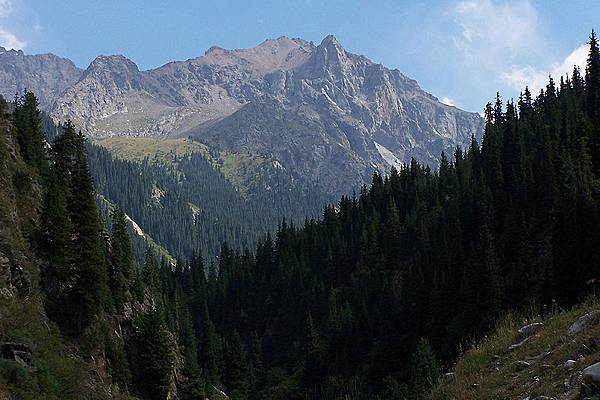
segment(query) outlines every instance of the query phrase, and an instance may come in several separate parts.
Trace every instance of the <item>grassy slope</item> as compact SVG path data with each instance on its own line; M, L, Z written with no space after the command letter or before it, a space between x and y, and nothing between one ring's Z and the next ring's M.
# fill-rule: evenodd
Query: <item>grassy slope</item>
M208 159L243 195L247 192L248 186L256 174L256 170L267 161L266 157L245 153L232 153L220 150L217 155L211 153L206 145L190 139L165 139L141 137L112 137L96 140L95 143L106 148L116 157L131 161L142 161L146 159L152 162L165 165L169 168L177 169L177 159L195 153L200 154Z
M97 140L95 143L101 145L109 150L118 157L129 160L136 161L141 161L147 158L151 161L160 162L164 162L174 157L180 157L194 153L200 153L208 157L208 149L206 145L189 139L163 139L140 137L128 137L122 136Z
M588 366L600 360L600 324L589 327L581 333L571 338L565 336L566 329L581 316L591 311L600 309L600 301L595 297L572 309L554 312L542 319L520 320L510 316L502 320L498 325L494 334L486 338L465 352L459 359L452 374L447 374L434 392L433 399L437 400L446 399L522 399L543 396L559 399L575 399L579 392L579 372ZM544 322L543 329L531 338L528 343L512 351L508 350L509 346L518 342L522 339L517 332L518 328L532 322ZM569 370L564 367L565 362L570 359L577 361L574 368ZM531 365L524 367L514 364L518 361L525 361Z

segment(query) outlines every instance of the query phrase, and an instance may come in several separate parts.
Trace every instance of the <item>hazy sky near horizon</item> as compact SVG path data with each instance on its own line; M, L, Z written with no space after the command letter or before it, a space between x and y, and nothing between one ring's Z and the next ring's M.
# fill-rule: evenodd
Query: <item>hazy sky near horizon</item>
M390 68L397 68L406 75L417 80L424 89L448 103L470 111L481 112L485 103L499 91L505 99L518 96L519 90L527 84L537 91L544 85L549 73L557 77L573 68L573 64L584 65L586 54L585 44L592 28L600 31L600 0L449 0L427 1L379 0L364 1L344 0L172 0L0 0L0 45L9 48L20 48L29 54L50 52L73 60L80 67L85 69L98 54L122 54L133 60L141 69L155 68L170 61L198 57L214 44L228 49L252 47L268 38L283 36L298 37L318 43L328 34L333 34L348 51L363 55Z

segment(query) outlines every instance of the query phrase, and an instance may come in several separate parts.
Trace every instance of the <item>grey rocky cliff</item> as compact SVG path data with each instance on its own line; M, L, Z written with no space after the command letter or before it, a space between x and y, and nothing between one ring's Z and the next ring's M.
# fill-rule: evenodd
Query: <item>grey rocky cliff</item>
M409 162L411 158L435 166L442 151L451 152L457 146L466 146L472 136L480 138L482 131L481 117L444 104L422 90L415 81L394 70L390 70L363 57L347 53L333 36L328 36L311 53L304 63L290 70L277 70L265 75L262 96L246 105L234 114L210 126L197 129L192 135L204 141L238 151L245 151L270 154L284 164L310 176L317 176L325 189L335 195L346 192L367 181L374 169L383 170Z
M367 182L374 169L382 171L414 159L435 167L442 151L452 152L456 146L466 147L472 136L481 138L483 123L480 116L443 104L435 97L422 90L416 82L396 70L391 70L364 57L347 52L333 36L328 36L318 45L300 39L280 38L267 40L254 48L231 50L214 47L198 58L169 63L157 69L142 71L130 60L122 56L99 56L74 84L58 94L51 111L55 121L70 118L91 137L122 135L171 137L193 137L208 144L228 149L268 155L301 174L312 176L331 194L336 196Z
M11 101L16 92L22 93L26 89L35 93L42 108L46 110L50 109L55 99L64 91L76 83L82 75L82 71L71 61L51 54L33 55L25 55L22 51L10 50L0 47L0 95Z

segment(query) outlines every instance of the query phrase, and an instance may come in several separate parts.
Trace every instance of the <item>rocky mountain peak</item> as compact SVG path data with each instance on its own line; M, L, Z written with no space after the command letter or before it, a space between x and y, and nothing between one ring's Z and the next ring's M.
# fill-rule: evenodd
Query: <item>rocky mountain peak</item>
M333 46L342 47L341 45L337 39L333 34L329 34L322 40L321 45L322 46Z
M326 66L334 65L339 66L343 65L347 60L348 56L344 48L337 40L334 35L328 35L322 40L321 44L317 47L316 52L317 58Z
M304 47L308 49L315 46L309 44L311 43L300 38L290 38L286 36L281 36L273 39L267 39L258 45L257 48L267 48L272 49L294 47Z
M357 57L347 52L337 39L332 35L327 35L321 42L312 52L310 59L300 67L303 76L318 76L326 79L330 79L344 75L351 69L352 59Z
M0 46L0 55L6 54L9 55L24 56L24 52L21 50L10 49L10 50Z
M8 49L0 46L0 93L3 97L12 99L17 92L21 93L26 89L36 94L42 108L46 110L50 109L56 97L69 87L76 83L83 72L71 61L52 54L26 55L22 50Z
M101 55L96 57L84 73L83 79L93 77L101 82L105 84L114 84L117 86L124 86L140 87L140 70L134 62L122 55L113 55L107 56Z
M316 176L325 190L337 195L368 181L374 169L382 170L414 159L435 166L442 151L451 152L457 146L467 146L472 135L481 138L482 120L478 115L443 105L436 98L422 90L415 81L366 58L346 51L334 35L328 35L317 46L305 40L283 36L266 40L255 47L230 50L215 46L198 58L170 63L152 70L140 71L135 63L122 55L98 56L82 75L70 61L48 56L0 57L0 85L3 71L13 80L5 85L14 93L16 81L38 93L53 93L44 99L44 105L56 97L50 113L56 121L70 118L90 136L134 135L194 137L203 142L230 150L266 155L275 159L283 165L308 176ZM35 83L47 83L53 79L59 81L52 86L36 88ZM37 60L38 64L27 65L13 60ZM51 75L39 78L39 71L51 71ZM55 71L47 66L48 60L58 66ZM25 69L31 74L19 75Z
M291 39L284 36L274 39L268 39L253 48L248 48L229 50L214 46L207 51L204 56L200 57L197 61L203 64L238 68L248 72L253 77L261 77L268 73L278 70L289 70L297 67L303 63L313 51L314 46L308 42L301 39Z
M111 55L107 56L101 55L94 59L86 71L111 70L112 72L116 72L139 73L139 69L135 63L126 57L122 55Z
M217 54L226 52L227 50L219 46L212 46L203 54L206 56L208 56L212 54Z

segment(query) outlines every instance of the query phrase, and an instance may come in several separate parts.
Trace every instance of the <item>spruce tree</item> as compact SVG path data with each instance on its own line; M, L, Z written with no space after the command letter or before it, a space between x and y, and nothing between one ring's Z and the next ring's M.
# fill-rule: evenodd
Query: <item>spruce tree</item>
M250 387L249 381L250 373L246 350L241 338L237 332L234 332L228 345L228 359L226 371L227 381L227 389L230 391L232 399L241 400L247 400Z
M265 375L263 357L263 351L261 339L256 332L253 332L251 339L251 352L250 356L251 362L251 375L252 379L251 381L250 398L255 399L259 399L259 394L265 384Z
M150 247L148 247L145 252L144 257L144 266L142 274L142 278L144 283L147 287L153 291L160 290L160 278L159 271L156 259Z
M115 306L118 311L122 310L123 305L128 299L130 287L134 280L135 276L135 268L133 264L133 253L128 229L128 225L125 214L119 206L112 212L111 258L109 280L113 299Z
M594 30L592 30L589 40L589 51L586 66L586 73L585 78L586 92L587 108L591 119L596 123L598 123L600 116L600 51L597 37Z
M427 399L430 391L435 385L439 378L440 372L440 368L434 352L429 343L426 339L420 340L412 360L412 378L411 380L412 388L411 392L415 399Z
M74 147L75 153L72 159L72 167L69 208L73 231L73 246L75 281L69 304L73 312L74 328L80 330L84 328L107 306L109 293L107 272L103 257L101 238L102 227L97 213L92 179L89 173L85 147L85 139L82 133L75 135L72 131L72 125L66 125L64 134L68 137L74 137Z
M179 344L183 347L184 355L184 373L190 377L196 377L199 375L200 371L198 364L198 358L196 338L194 335L194 331L191 316L187 308L182 308L180 320L181 320L179 336Z
M595 171L596 175L600 175L600 51L597 37L593 29L588 42L590 47L586 66L585 83L586 101L587 111L592 124L592 129L590 135L591 156L596 166Z
M74 256L71 238L72 232L72 227L68 212L67 195L64 184L56 167L52 166L41 214L41 249L47 260L47 264L43 271L43 285L49 300L49 314L55 316L60 310L60 302L62 302L74 280Z
M46 149L46 144L44 132L42 126L41 114L39 108L39 102L32 92L26 91L21 97L17 97L15 101L14 124L21 154L24 161L36 169L39 174L44 175L48 172L48 159Z
M202 324L203 331L201 349L201 361L204 374L204 379L207 385L207 392L212 392L213 387L218 387L221 382L221 376L222 372L220 366L220 362L221 354L219 354L219 349L217 333L215 327L210 318L207 304L203 303Z
M146 398L151 399L162 400L167 399L173 388L173 372L175 359L173 346L169 338L170 334L162 322L160 316L154 312L150 312L141 316L137 332L138 353L139 357L137 364L139 371L139 375L136 380L138 388L138 392Z

